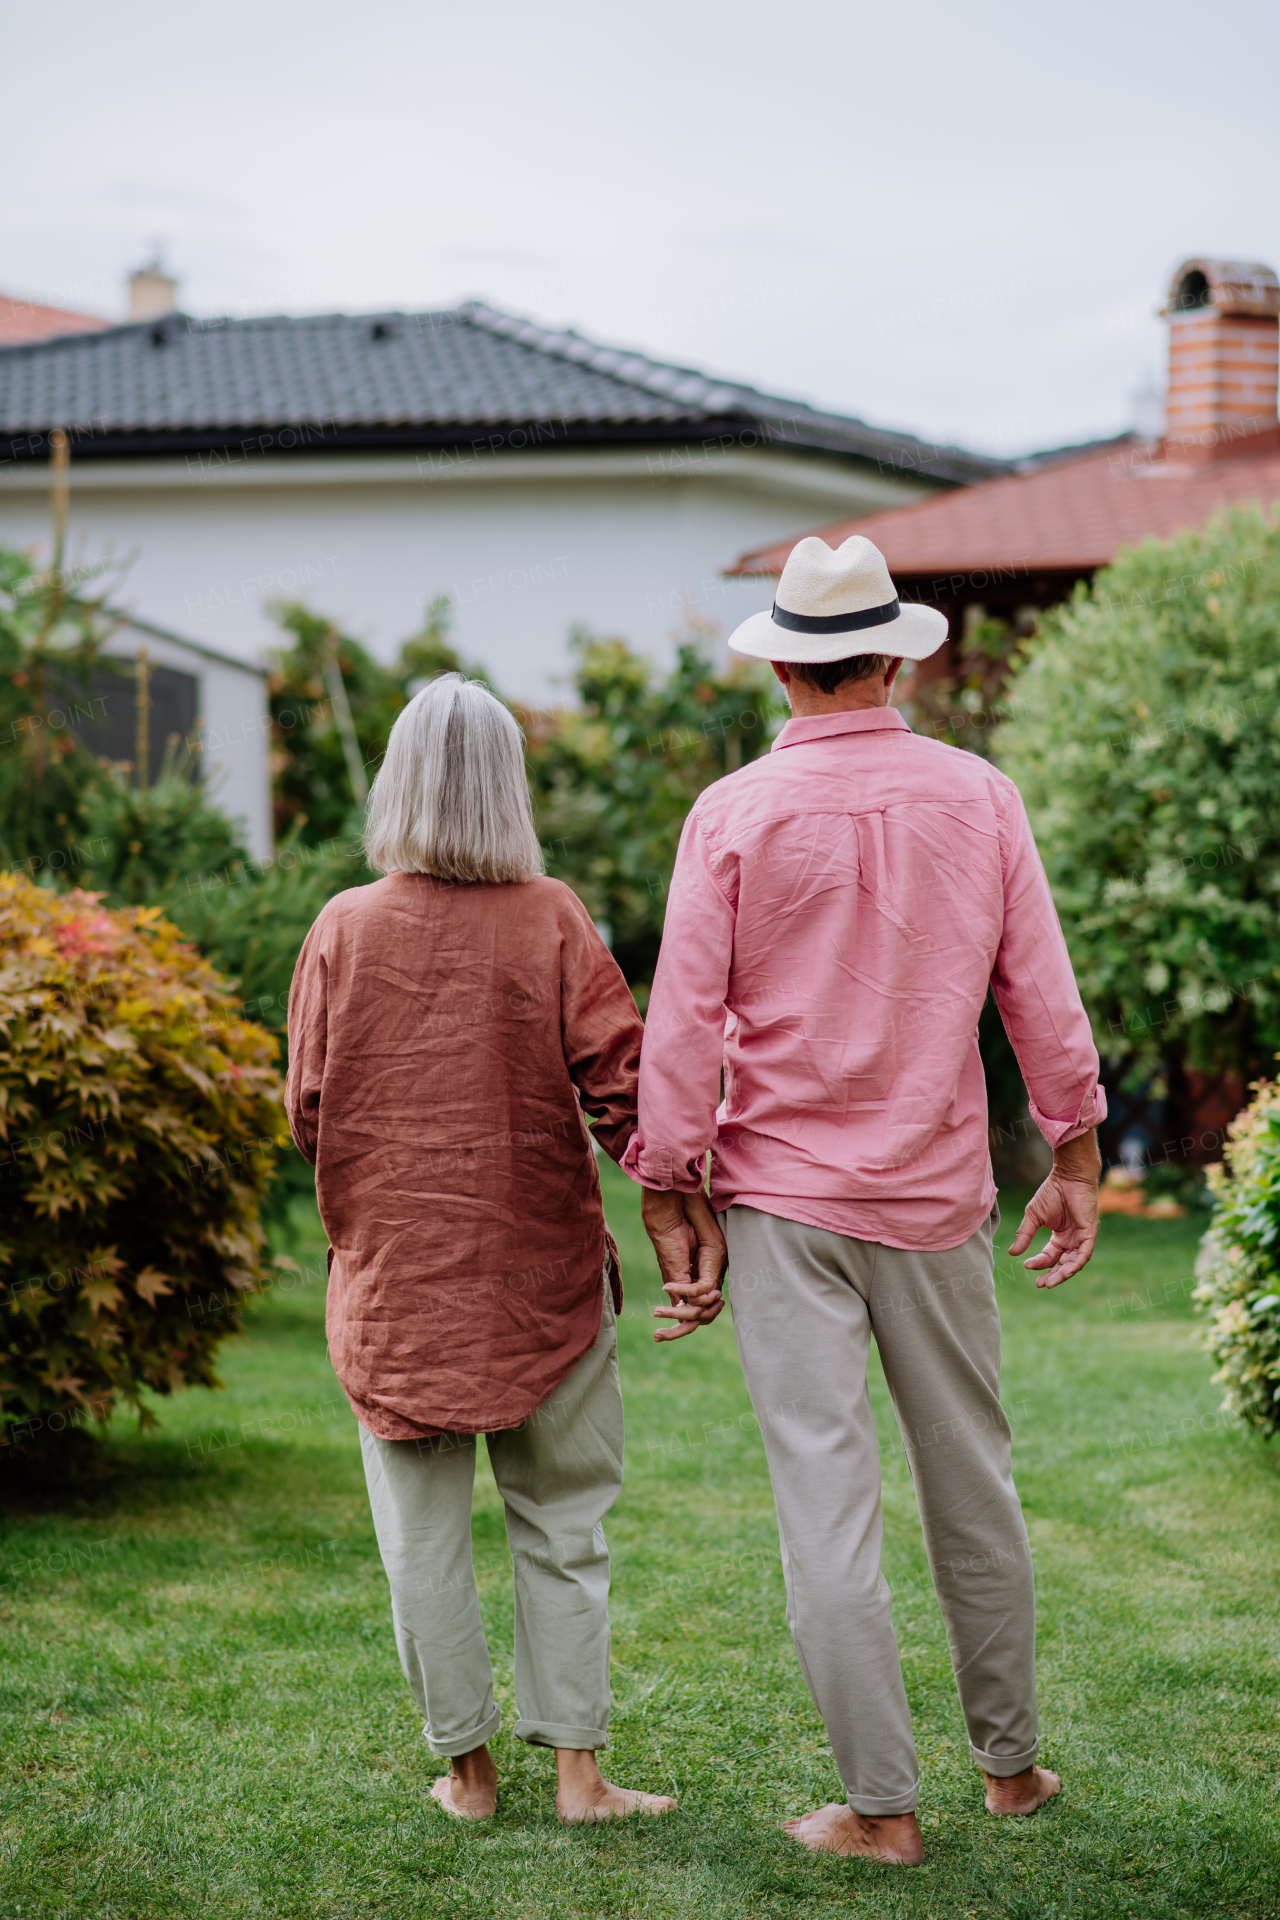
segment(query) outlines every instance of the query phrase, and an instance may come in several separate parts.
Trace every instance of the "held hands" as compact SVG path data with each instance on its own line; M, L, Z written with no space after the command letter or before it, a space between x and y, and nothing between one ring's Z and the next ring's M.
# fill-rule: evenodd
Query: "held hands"
M654 1317L676 1320L677 1325L654 1332L656 1342L678 1339L713 1321L725 1305L719 1286L727 1264L727 1246L705 1194L644 1189L642 1208L644 1223L655 1250L670 1305L653 1309Z
M1037 1273L1036 1286L1053 1287L1080 1271L1093 1255L1098 1231L1098 1182L1101 1164L1095 1129L1055 1149L1053 1168L1028 1205L1009 1251L1012 1256L1025 1252L1042 1226L1051 1229L1051 1238L1040 1254L1024 1262L1024 1267Z

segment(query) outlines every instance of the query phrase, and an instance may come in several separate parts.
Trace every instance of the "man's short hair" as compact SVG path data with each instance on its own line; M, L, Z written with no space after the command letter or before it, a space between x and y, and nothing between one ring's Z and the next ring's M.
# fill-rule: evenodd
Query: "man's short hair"
M887 670L892 656L872 655L858 655L834 661L821 663L786 663L788 673L803 684L829 695L846 683L877 678Z

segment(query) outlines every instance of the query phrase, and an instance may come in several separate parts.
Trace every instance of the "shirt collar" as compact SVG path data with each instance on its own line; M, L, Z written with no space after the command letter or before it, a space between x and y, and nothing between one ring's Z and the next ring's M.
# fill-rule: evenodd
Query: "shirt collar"
M788 720L772 744L772 752L826 738L849 733L862 733L881 730L910 731L907 721L899 710L890 707L857 710Z

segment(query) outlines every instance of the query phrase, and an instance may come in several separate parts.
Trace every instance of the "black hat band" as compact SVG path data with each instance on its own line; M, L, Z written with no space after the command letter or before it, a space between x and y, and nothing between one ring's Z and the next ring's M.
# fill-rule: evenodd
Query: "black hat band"
M774 624L793 631L812 634L831 634L858 631L890 623L900 617L900 601L896 596L892 602L873 608L828 616L804 616L779 607L775 600L771 616Z

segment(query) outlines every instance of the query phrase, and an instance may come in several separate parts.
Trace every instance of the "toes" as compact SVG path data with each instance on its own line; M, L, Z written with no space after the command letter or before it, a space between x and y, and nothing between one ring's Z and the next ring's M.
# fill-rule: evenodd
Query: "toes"
M596 1824L624 1816L638 1809L614 1802L606 1802L581 1808L557 1809L558 1818L565 1824Z
M661 1815L674 1810L677 1803L673 1798L638 1792L623 1792L620 1804L613 1810L623 1817L635 1813L641 1813L649 1815Z
M635 1814L661 1815L675 1810L678 1803L674 1797L650 1794L639 1790L622 1789L606 1782L606 1797L592 1806L565 1811L560 1815L562 1819L585 1821L625 1818Z

